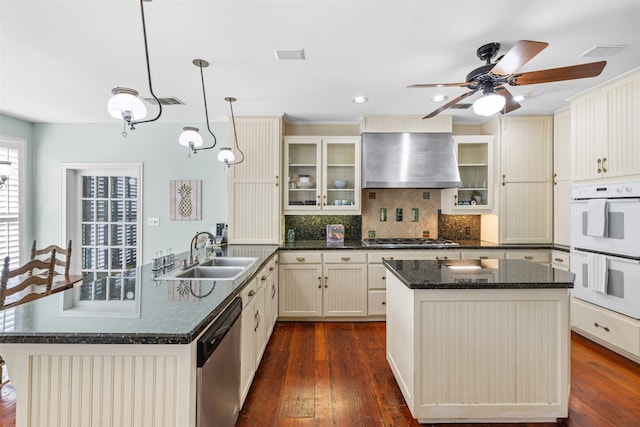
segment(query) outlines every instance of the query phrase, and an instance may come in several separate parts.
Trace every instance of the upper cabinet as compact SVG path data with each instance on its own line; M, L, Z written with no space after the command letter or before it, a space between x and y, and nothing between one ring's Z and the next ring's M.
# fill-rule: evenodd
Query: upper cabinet
M611 83L588 92L571 100L571 111L572 177L574 181L598 180L612 178L624 178L625 180L640 176L640 134L638 117L640 117L640 70Z
M229 242L239 244L280 244L280 169L282 130L282 121L280 117L242 117L235 120L239 147L245 154L244 162L230 166L228 171L229 217ZM234 147L233 136L233 129L229 129L230 146ZM236 159L240 154L236 153Z
M552 152L553 121L552 117L536 116L529 117L514 116L501 118L500 167L500 243L552 243Z
M553 227L553 243L570 246L570 215L571 187L570 152L571 114L569 109L565 109L554 116L554 136L553 149L554 153L553 160L554 169L553 180L553 195L554 199L553 208Z
M286 186L283 190L283 198L285 214L316 214L320 213L343 214L360 214L361 185L360 158L361 154L359 137L310 137L292 136L285 138L285 160L284 165Z
M458 164L462 185L461 187L442 190L442 212L447 213L485 213L491 211L493 207L493 172L494 168L493 161L494 137L490 135L466 136L452 136L456 147Z

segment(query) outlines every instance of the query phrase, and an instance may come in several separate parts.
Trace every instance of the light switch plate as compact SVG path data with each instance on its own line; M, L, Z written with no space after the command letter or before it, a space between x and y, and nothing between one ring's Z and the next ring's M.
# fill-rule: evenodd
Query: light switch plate
M147 221L148 226L159 226L160 223L159 218L148 218L148 223Z

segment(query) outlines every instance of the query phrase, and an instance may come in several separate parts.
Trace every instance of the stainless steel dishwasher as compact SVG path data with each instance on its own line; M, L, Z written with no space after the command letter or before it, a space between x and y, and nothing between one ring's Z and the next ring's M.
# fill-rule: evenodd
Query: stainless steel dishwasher
M239 413L240 399L240 342L241 324L240 317L242 309L241 298L237 297L229 305L200 338L197 343L197 427L234 427Z

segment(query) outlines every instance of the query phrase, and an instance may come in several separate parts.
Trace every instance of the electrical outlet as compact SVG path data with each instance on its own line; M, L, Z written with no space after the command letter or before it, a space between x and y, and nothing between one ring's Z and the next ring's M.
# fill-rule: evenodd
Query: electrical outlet
M147 221L148 226L159 226L160 223L159 218L148 218L148 223Z

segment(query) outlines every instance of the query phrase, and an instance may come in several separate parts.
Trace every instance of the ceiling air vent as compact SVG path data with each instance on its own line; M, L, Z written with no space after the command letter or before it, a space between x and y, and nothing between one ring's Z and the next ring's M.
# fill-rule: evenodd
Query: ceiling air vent
M164 106L173 105L184 105L184 103L178 99L174 97L168 97L166 98L158 98L159 103ZM157 105L156 100L153 98L143 98L146 102L153 105Z
M472 104L468 103L458 103L448 107L451 109L459 109L464 110L468 109L472 107Z
M596 45L586 51L579 56L583 57L587 57L602 58L610 56L616 53L626 47L626 45Z

